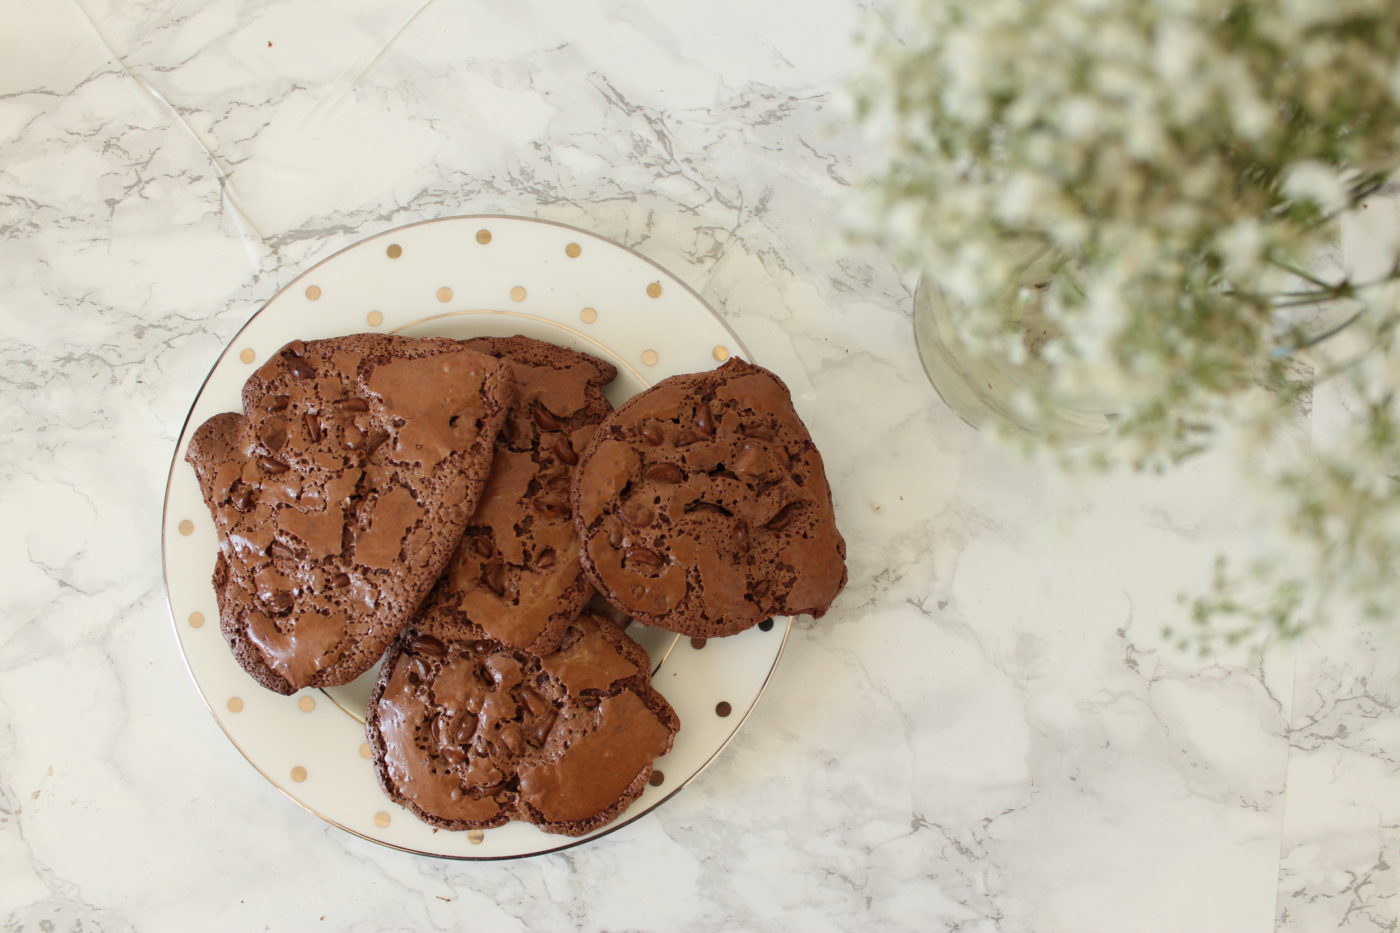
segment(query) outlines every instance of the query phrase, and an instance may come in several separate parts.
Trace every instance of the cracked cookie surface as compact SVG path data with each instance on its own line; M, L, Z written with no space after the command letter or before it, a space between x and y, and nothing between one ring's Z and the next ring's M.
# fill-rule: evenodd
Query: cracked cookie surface
M617 376L615 367L591 356L523 336L504 338L478 338L463 342L464 346L501 360L511 367L517 397L496 439L491 474L478 507L446 570L421 610L420 618L446 617L472 621L499 641L539 653L552 650L593 593L580 567L578 540L571 517L569 501L573 472L598 423L612 411L603 388Z
M378 778L386 794L429 824L451 830L483 829L522 819L554 834L581 835L610 822L644 791L655 759L669 750L680 723L671 707L651 685L649 660L644 650L609 619L586 612L572 621L556 651L539 656L503 643L473 624L439 617L404 631L390 647L367 711L366 728Z
M823 614L846 582L845 544L838 530L822 460L782 381L769 371L734 357L715 371L670 377L631 399L603 421L577 467L571 506L582 546L582 565L591 582L611 604L635 620L690 636L711 637L734 634L775 615Z
M262 686L284 695L305 687L344 684L370 668L414 613L447 562L477 504L490 468L493 442L514 396L509 367L454 340L364 334L314 341L294 341L276 353L246 381L242 394L243 412L218 414L196 429L187 452L220 539L213 577L223 634L240 665Z

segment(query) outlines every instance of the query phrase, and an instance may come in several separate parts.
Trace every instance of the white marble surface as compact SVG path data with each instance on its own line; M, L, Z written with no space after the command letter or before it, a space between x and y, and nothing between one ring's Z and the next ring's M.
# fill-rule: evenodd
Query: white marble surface
M843 243L839 220L864 155L835 104L861 10L849 0L708 3L250 0L0 2L0 424L8 438L0 458L0 926L5 930L789 930L1132 931L1395 930L1400 909L1400 656L1390 632L1337 627L1263 662L1198 662L1161 646L1157 632L1182 615L1176 594L1204 577L1214 552L1249 540L1248 482L1216 458L1169 476L1068 484L1012 460L956 421L926 386L912 348L908 282L876 251ZM723 313L758 358L788 379L828 461L850 553L851 585L826 619L799 624L770 690L734 745L682 795L628 829L566 854L504 864L460 864L406 856L350 837L296 808L246 764L212 723L182 665L164 606L157 537L165 471L191 396L222 346L258 305L302 267L365 235L417 219L473 212L519 213L578 224L625 243L673 270Z

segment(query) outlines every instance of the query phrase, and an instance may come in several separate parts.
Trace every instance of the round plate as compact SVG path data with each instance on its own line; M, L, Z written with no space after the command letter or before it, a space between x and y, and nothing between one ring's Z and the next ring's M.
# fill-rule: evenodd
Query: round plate
M327 822L375 842L421 854L467 859L513 858L556 851L616 830L658 806L696 776L730 740L756 702L782 651L790 620L706 643L635 624L628 629L653 657L655 685L674 707L683 724L670 753L655 762L660 778L612 824L579 839L549 834L521 822L485 831L445 832L424 824L382 795L372 768L362 722L375 672L348 685L284 697L260 688L235 662L220 633L211 575L217 549L214 527L184 455L193 429L218 412L240 409L241 385L258 366L287 342L369 331L458 338L523 334L590 353L615 363L620 373L608 392L615 405L667 375L710 369L733 353L748 356L738 339L694 292L659 266L615 243L562 224L505 216L467 216L412 224L363 240L325 259L285 287L257 312L223 352L195 399L175 452L166 489L162 541L167 596L177 637L194 681L223 731L256 769L292 799Z

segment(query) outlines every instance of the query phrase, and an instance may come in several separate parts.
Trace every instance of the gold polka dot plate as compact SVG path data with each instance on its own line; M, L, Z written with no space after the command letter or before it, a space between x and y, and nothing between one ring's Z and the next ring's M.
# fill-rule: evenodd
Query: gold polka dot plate
M363 720L375 670L348 685L283 697L258 687L234 661L219 630L211 577L217 546L214 529L184 455L193 430L215 413L238 409L241 386L257 365L290 340L323 338L367 331L458 338L523 334L590 353L615 363L620 373L608 392L616 405L667 375L711 369L731 355L749 356L739 340L697 294L657 264L615 243L575 227L527 218L477 215L429 221L389 230L345 248L308 269L264 304L225 348L194 400L172 460L164 506L162 543L167 596L176 635L195 684L221 729L260 774L307 811L352 834L408 852L457 859L507 859L558 851L622 829L672 797L703 770L735 735L760 695L784 648L788 619L723 639L687 639L635 624L628 630L652 656L655 685L676 709L682 725L671 752L656 762L657 773L639 800L609 826L579 839L552 835L520 822L473 834L433 830L383 796L366 755ZM250 809L267 801L249 798Z

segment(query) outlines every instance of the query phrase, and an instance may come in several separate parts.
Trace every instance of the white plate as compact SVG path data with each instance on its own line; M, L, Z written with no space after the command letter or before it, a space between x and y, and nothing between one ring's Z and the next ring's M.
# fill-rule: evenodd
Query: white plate
M454 337L523 334L585 351L614 362L620 374L608 393L615 405L669 374L707 370L732 354L748 355L740 343L701 298L664 269L623 247L569 225L505 216L466 216L413 224L363 240L323 260L281 290L251 318L221 355L193 403L173 459L166 490L162 542L167 594L177 637L195 683L223 731L256 769L279 789L315 815L363 838L416 853L462 859L512 858L559 850L614 831L657 807L695 777L730 740L755 704L783 649L790 620L705 643L634 624L628 631L652 653L655 684L678 712L682 725L671 752L655 764L663 778L609 826L578 839L544 833L526 823L464 833L436 831L384 797L373 773L362 722L373 673L347 686L282 697L258 687L234 661L220 633L211 576L217 547L212 521L184 455L192 431L214 413L239 409L240 387L257 366L288 341L371 331Z

